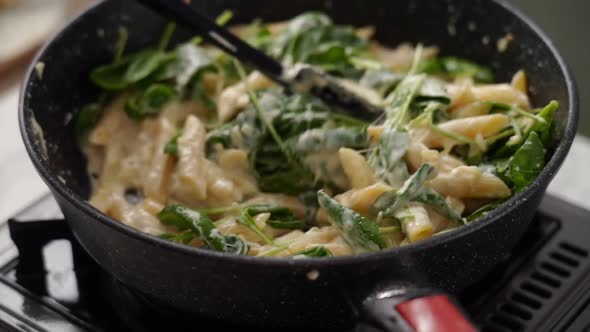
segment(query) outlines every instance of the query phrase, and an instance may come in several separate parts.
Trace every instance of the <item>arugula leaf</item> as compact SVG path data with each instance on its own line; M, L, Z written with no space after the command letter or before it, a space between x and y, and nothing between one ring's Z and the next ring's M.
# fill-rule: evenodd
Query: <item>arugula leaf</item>
M316 246L318 247L313 247L303 250L292 255L294 257L293 258L314 257L329 257L333 256L333 255L330 250L322 246Z
M545 156L546 150L538 134L532 131L525 142L508 161L508 168L505 174L511 181L513 185L513 190L517 192L521 191L527 187L538 175L543 169L545 162Z
M148 89L142 94L135 95L129 98L126 104L125 111L130 118L137 119L142 119L148 116L154 116L160 113L164 106L177 96L176 89L164 84L153 84L148 87Z
M237 221L241 224L245 226L252 231L268 245L274 245L274 241L267 236L266 234L256 223L248 208L241 209L241 211Z
M318 200L320 205L325 211L330 221L340 232L346 241L356 250L360 249L363 251L376 251L386 247L385 241L381 235L379 229L375 223L367 219L353 210L343 206L337 201L331 198L321 190L318 193Z
M460 77L472 77L476 82L483 83L493 83L495 79L492 71L488 68L462 58L454 57L444 57L442 58L436 58L427 60L422 62L419 67L418 72L430 74L441 74L453 79Z

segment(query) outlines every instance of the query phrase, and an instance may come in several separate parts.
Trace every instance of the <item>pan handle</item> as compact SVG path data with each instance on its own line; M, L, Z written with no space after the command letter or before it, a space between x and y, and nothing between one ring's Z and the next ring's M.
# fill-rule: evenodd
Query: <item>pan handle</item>
M72 233L66 220L60 219L23 221L11 218L8 222L9 230L11 238L19 253L19 272L42 271L44 268L42 249L51 241L64 239L69 241L72 247L74 266L77 267L85 266L90 263L94 264L86 252L80 245Z
M385 291L380 292L365 299L362 305L361 320L356 331L363 331L367 330L389 332L393 331L416 332L473 332L478 331L474 324L467 316L465 312L452 297L442 292L427 288L412 287Z

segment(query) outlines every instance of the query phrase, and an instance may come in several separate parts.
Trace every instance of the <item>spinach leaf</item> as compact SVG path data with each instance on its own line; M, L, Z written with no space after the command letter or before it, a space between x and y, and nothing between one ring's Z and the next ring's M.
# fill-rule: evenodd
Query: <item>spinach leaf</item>
M77 116L76 127L78 133L83 133L92 128L97 124L102 114L103 109L107 100L107 94L103 92L97 102L91 103L83 106ZM112 83L118 84L118 80L116 77L122 73L122 67L113 68L109 68L109 66L103 66L103 70L96 74L94 74L96 80L108 86ZM126 46L128 38L128 32L126 28L120 27L118 39L116 43L113 65L120 62Z
M325 211L332 225L338 228L345 240L355 249L360 249L363 251L376 251L386 247L385 242L376 224L351 209L345 207L320 190L318 193L318 200L320 205Z
M456 223L461 222L462 218L458 211L453 208L445 198L445 197L433 190L429 188L425 187L415 198L416 201L430 206L434 208L437 213Z
M367 124L357 121L350 121L345 117L340 117L335 114L324 104L316 98L308 96L296 95L287 96L276 90L257 91L256 98L260 109L283 143L283 147L279 146L267 128L260 119L259 114L254 105L250 105L232 121L207 133L209 145L219 143L226 147L238 148L248 150L250 164L257 175L259 187L265 192L278 192L295 195L317 189L321 184L305 166L295 147L300 136L307 131L323 126L328 120L338 124L345 123L349 126L361 126ZM351 133L355 130L351 129L348 136L356 146L363 135ZM330 145L335 140L334 136L343 135L344 131L349 132L348 128L327 134L330 138Z
M176 135L171 138L170 141L165 144L164 149L164 153L177 157L178 155L178 140L182 134L182 130L179 130Z
M210 110L215 110L217 106L214 94L206 86L204 78L206 74L211 72L216 73L220 69L215 66L207 66L197 71L190 80L184 89L183 94L183 98L191 100L195 100L200 101Z
M248 251L249 251L249 247L245 241L241 238L238 236L232 234L223 236L224 237L226 246L225 251L226 253L242 255L247 255Z
M270 217L266 222L266 224L276 229L304 229L306 226L304 222L295 217L291 210L289 208L272 205L252 205L244 208L246 212L251 216L255 216L262 213L270 213Z
M386 115L385 126L391 128L402 128L409 120L408 111L412 102L420 90L426 79L426 75L409 75L401 82L398 85L392 93L385 99L386 106L385 111Z
M521 139L512 142L508 139L517 132L513 129L507 130L503 133L499 134L499 139L492 141L492 147L488 155L488 159L502 159L512 156L521 147L532 132L536 132L547 149L551 146L553 139L555 127L554 116L559 106L559 102L553 101L535 114L537 111L529 112L520 109L516 115L528 114L527 118L531 116L534 122L529 128L525 128L520 134ZM512 106L495 103L491 103L494 109L502 111L507 111L516 110Z
M264 135L255 148L250 151L249 160L257 175L259 187L263 190L274 189L284 193L297 194L309 190L315 186L315 181L312 173L305 169L300 158L287 147L284 141L285 136L278 132L275 120L279 117L277 111L270 108L262 107L267 105L260 103L256 94L248 88L248 94L257 119ZM245 71L239 63L235 61L236 66L243 81L246 82L246 78ZM281 160L285 160L280 165L276 162ZM280 189L276 185L280 184ZM269 180L275 180L270 183Z
M554 119L555 114L559 107L559 103L557 101L553 100L537 114L546 122L535 121L530 131L536 132L543 143L548 148L553 138L555 126Z
M269 48L269 54L281 60L287 65L292 65L296 63L306 63L317 66L330 73L348 76L358 73L351 58L364 55L367 50L367 42L358 37L353 27L335 25L329 17L324 14L315 12L309 12L300 15L291 20L287 27L273 40Z
M331 111L322 101L309 95L303 95L297 94L283 99L283 104L279 106L282 108L273 111L277 113L275 123L278 131L287 138L301 133L306 130L322 126L326 121L330 119Z
M445 83L440 80L435 78L427 77L424 81L420 88L417 92L413 102L416 103L426 103L434 101L447 105L449 105L451 101L450 97L445 87Z
M177 234L167 233L159 235L160 238L174 242L186 244L188 244L198 236L193 232L189 230Z
M91 103L84 106L77 115L76 126L77 131L81 133L86 131L94 127L98 122L100 118L104 105L99 102Z
M129 64L123 77L123 80L127 86L139 82L157 70L161 64L164 58L164 52L160 50L155 50L147 49L133 55L129 60Z
M151 84L144 93L135 95L129 98L126 104L125 111L130 118L137 119L142 119L148 116L154 116L160 113L164 106L169 103L172 99L176 97L176 90L170 86L163 84Z
M305 207L305 221L306 225L317 225L316 216L318 208L319 210L319 205L317 197L317 192L314 190L310 190L299 194L299 200Z
M249 26L243 38L251 45L256 48L266 52L272 42L272 35L269 29L261 20L257 19L252 22Z
M409 178L399 190L392 190L384 193L378 197L371 207L371 213L375 215L381 213L383 217L393 217L395 212L404 205L413 200L423 193L424 183L435 175L435 171L434 167L428 164L424 164Z
M306 227L305 223L302 221L298 219L270 219L265 223L275 229L286 229L291 230L300 229L305 229Z
M499 201L493 202L482 207L473 212L468 216L465 218L465 222L471 222L485 215L491 211L495 209L504 203L504 199Z
M409 175L406 164L402 159L406 151L409 144L409 136L407 132L399 130L389 129L385 129L381 136L380 141L378 146L374 148L370 154L368 161L374 171L376 176L388 184L399 188L408 177Z
M316 247L312 247L301 251L292 255L294 258L313 257L329 257L333 256L333 255L330 250L322 246L318 246Z
M190 230L204 242L208 248L217 251L231 253L245 253L247 247L242 240L235 236L223 236L215 227L215 226L206 215L178 204L168 206L158 213L157 217L163 224L174 227L180 232Z
M246 150L252 152L255 147L265 138L266 134L252 106L248 106L245 110L238 114L234 120L212 130L207 133L207 141L209 146L218 143L227 148L233 148ZM265 94L260 96L259 100L262 107L266 110L268 104L275 102Z
M527 187L538 175L543 169L545 162L545 156L546 150L538 134L532 131L525 142L508 161L508 168L505 174L511 181L513 185L513 190L517 192L521 191Z
M261 174L257 169L258 177L258 184L261 189L266 192L277 193L282 193L290 195L297 195L308 191L318 187L318 182L309 171L297 166L295 167L283 164L284 166L275 165L275 172ZM270 162L265 165L269 166Z
M454 57L444 57L442 58L436 58L424 61L420 65L418 71L419 72L430 74L440 74L453 79L460 77L472 77L476 82L483 83L493 83L495 79L492 71L488 68L462 58Z
M169 56L160 50L148 49L125 57L111 64L99 67L91 71L90 78L93 83L105 90L114 91L120 91L125 89L134 84L138 83L149 76L157 72L161 65L168 61Z
M198 47L191 43L187 43L178 47L176 53L176 71L174 75L176 82L176 86L179 91L185 88L194 76L202 69L210 67L213 63L213 61L203 49Z
M380 95L383 97L387 95L403 80L404 76L403 74L390 71L386 69L380 69L378 70L367 70L361 78L359 83L362 85L373 89L379 91Z
M93 83L99 87L105 90L114 91L118 91L123 90L128 87L128 83L125 78L126 73L131 60L127 58L116 62L112 64L101 66L93 70L90 75L90 78Z
M312 153L319 152L338 151L340 148L345 147L353 149L363 149L367 147L368 143L368 139L366 134L366 130L354 128L336 128L334 129L312 129L304 132L294 140L288 142L292 150L299 155L308 155Z

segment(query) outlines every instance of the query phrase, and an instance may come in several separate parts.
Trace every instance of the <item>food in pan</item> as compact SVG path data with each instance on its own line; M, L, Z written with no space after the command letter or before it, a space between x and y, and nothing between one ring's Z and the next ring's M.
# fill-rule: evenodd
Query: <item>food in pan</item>
M349 255L370 252L417 242L475 221L529 185L542 170L556 136L553 117L558 107L557 101L537 109L529 104L525 71L516 72L510 83L496 83L491 69L459 57L439 56L437 48L403 44L391 49L372 39L373 29L336 25L328 16L311 11L284 23L266 24L260 21L233 30L247 41L290 66L305 62L339 78L342 84L386 111L371 123L345 115L311 95L288 94L266 77L214 48L204 45L199 37L172 48L167 46L175 26L169 23L158 46L133 53L124 51L128 33L122 28L113 62L94 69L89 78L104 91L100 98L82 109L76 120L93 185L90 203L104 213L139 230L176 242L232 254L299 258ZM219 24L227 24L232 14L226 11L218 19Z

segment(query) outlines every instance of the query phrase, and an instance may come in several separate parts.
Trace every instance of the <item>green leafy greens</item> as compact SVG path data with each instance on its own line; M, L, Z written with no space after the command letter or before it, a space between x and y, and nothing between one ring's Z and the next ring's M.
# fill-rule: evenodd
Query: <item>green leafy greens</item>
M139 126L144 119L157 119L172 128L163 148L158 134L157 150L167 155L165 167L176 170L185 168L185 145L195 143L202 150L202 140L187 142L181 129L187 116L197 116L206 130L205 151L199 151L199 158L206 158L206 167L196 170L221 180L203 183L172 173L167 201L185 203L165 206L156 216L167 231L160 238L182 244L199 245L209 250L231 254L304 258L330 257L341 253L336 241L346 241L354 253L372 252L419 239L410 235L414 223L422 225L421 215L427 212L433 224L420 238L476 220L532 184L541 172L559 136L555 117L559 104L554 100L544 108L528 110L528 100L500 102L479 97L476 90L457 91L458 82L491 84L496 80L490 68L462 58L447 56L425 59L422 45L415 47L412 64L408 71L396 71L394 66L376 59L396 56L397 50L380 49L361 36L371 33L336 24L324 13L308 12L294 18L284 25L268 25L257 19L246 28L242 36L246 41L289 67L299 63L310 65L336 78L368 98L385 111L372 123L350 117L311 95L288 91L279 85L259 84L251 66L244 66L231 56L204 45L200 35L178 45L170 45L176 28L174 22L167 25L158 43L143 49L127 52L128 31L121 27L112 60L92 70L88 79L101 90L100 97L80 109L76 121L77 133L84 134L97 125L107 104L120 96L125 115ZM502 193L476 207L469 205L465 214L459 201L475 197L441 189L451 186L446 182L459 166L466 167L457 176L495 175L505 183L493 178ZM497 114L503 128L471 128L469 117ZM334 231L341 237L301 244L301 235L315 237L314 232ZM210 207L227 188L236 191L229 206ZM231 120L214 120L217 103L235 112ZM194 198L183 186L206 187L207 198ZM217 17L217 24L225 25L233 18L233 12L225 11ZM357 167L360 174L367 175L367 181L355 181ZM250 243L239 236L238 232L248 232ZM353 149L355 154L339 153L342 148ZM135 190L151 195L141 184ZM135 149L137 145L128 145L125 151ZM81 134L84 142L94 143ZM446 124L450 120L466 121Z
M178 204L168 206L158 213L157 218L165 225L176 228L179 232L188 231L192 232L192 236L200 238L205 243L209 249L226 253L241 254L246 254L248 250L248 246L238 237L234 235L221 235L213 223L206 215ZM185 242L191 235L184 234L180 239L178 234L172 237L166 234L164 238Z
M480 83L493 83L495 79L492 71L488 68L477 64L471 61L456 57L443 57L441 58L435 58L421 62L418 71L423 73L446 76L452 79L460 77L469 77Z
M286 28L268 45L269 53L273 56L281 60L288 66L298 63L306 63L319 67L328 72L344 76L351 76L358 72L354 63L354 57L364 57L367 51L367 42L359 37L353 27L335 25L329 17L324 14L315 12L309 12L300 15L291 20Z
M318 191L318 200L320 205L326 212L331 223L339 229L342 235L346 240L354 249L364 251L376 251L386 247L385 242L376 224L351 209L345 207L330 197L322 191Z

